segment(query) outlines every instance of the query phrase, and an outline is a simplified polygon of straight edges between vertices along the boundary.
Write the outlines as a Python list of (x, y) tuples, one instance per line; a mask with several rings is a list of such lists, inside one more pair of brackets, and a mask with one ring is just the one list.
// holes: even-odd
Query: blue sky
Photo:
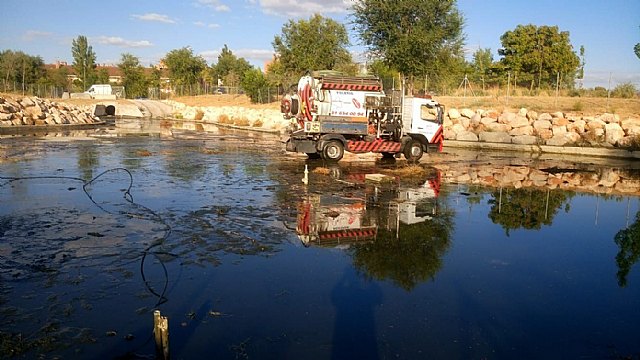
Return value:
[[(350, 0), (113, 0), (106, 1), (32, 0), (1, 0), (0, 7), (4, 15), (0, 27), (0, 49), (20, 50), (32, 55), (40, 55), (48, 64), (58, 60), (72, 63), (71, 42), (79, 35), (87, 36), (100, 64), (117, 64), (122, 53), (130, 53), (138, 57), (144, 65), (157, 63), (168, 51), (188, 46), (210, 63), (214, 62), (225, 43), (237, 55), (260, 67), (273, 55), (271, 42), (289, 19), (307, 18), (314, 13), (333, 18), (348, 25)], [(470, 54), (479, 48), (491, 48), (497, 61), (501, 35), (519, 24), (556, 25), (563, 31), (568, 31), (575, 51), (583, 44), (586, 50), (585, 87), (608, 86), (610, 77), (612, 86), (630, 81), (640, 89), (640, 61), (633, 52), (633, 46), (640, 41), (640, 0), (492, 0), (458, 0), (458, 5), (465, 18), (466, 49)], [(354, 46), (351, 50), (355, 53), (363, 53), (362, 47)]]

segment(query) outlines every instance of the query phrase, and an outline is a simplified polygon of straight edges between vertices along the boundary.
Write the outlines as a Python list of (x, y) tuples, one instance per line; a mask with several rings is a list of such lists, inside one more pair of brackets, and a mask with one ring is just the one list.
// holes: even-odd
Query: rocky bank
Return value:
[(100, 119), (94, 116), (89, 109), (43, 99), (36, 97), (21, 97), (13, 98), (4, 96), (0, 96), (0, 127), (29, 126), (79, 125), (100, 123)]
[(444, 120), (444, 139), (474, 142), (503, 143), (511, 144), (561, 146), (640, 148), (640, 118), (630, 118), (622, 119), (616, 114), (607, 113), (595, 116), (585, 116), (560, 112), (548, 113), (541, 113), (523, 108), (516, 112), (510, 111), (499, 112), (495, 110), (449, 109)]

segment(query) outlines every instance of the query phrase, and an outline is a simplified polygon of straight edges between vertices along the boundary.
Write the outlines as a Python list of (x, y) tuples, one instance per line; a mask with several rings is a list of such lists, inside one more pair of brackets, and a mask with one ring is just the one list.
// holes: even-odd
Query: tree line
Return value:
[[(572, 47), (569, 32), (560, 30), (557, 26), (518, 25), (515, 29), (507, 31), (500, 37), (502, 47), (496, 51), (501, 58), (495, 61), (491, 48), (480, 48), (475, 51), (470, 61), (465, 60), (464, 51), (463, 17), (454, 1), (424, 0), (357, 0), (351, 7), (352, 28), (367, 52), (366, 71), (382, 79), (386, 88), (404, 82), (409, 91), (447, 94), (461, 86), (461, 80), (473, 82), (477, 90), (506, 86), (516, 86), (533, 94), (542, 90), (559, 88), (573, 90), (573, 95), (580, 95), (585, 92), (575, 83), (584, 77), (585, 49), (582, 45), (577, 53)], [(240, 87), (254, 101), (260, 101), (267, 89), (276, 87), (284, 90), (297, 83), (300, 76), (309, 71), (320, 70), (333, 70), (350, 76), (362, 72), (362, 65), (356, 63), (348, 49), (351, 45), (346, 25), (316, 14), (307, 19), (288, 21), (272, 41), (274, 57), (264, 71), (251, 65), (246, 59), (236, 56), (225, 44), (215, 63), (209, 64), (188, 46), (168, 52), (162, 60), (167, 69), (172, 86), (200, 85)], [(106, 83), (109, 77), (105, 69), (97, 70), (96, 55), (85, 36), (80, 35), (72, 41), (73, 71), (78, 79), (72, 84), (66, 84), (68, 69), (46, 70), (42, 58), (8, 50), (0, 52), (0, 70), (5, 82), (42, 83), (73, 87), (74, 91), (85, 90), (94, 83)], [(161, 88), (162, 71), (145, 69), (136, 56), (125, 52), (117, 65), (122, 73), (122, 82), (129, 97), (147, 96), (150, 88)], [(633, 84), (620, 84), (613, 94), (622, 97), (635, 97), (637, 90)], [(589, 95), (602, 95), (596, 87)], [(632, 51), (639, 52), (637, 45)]]

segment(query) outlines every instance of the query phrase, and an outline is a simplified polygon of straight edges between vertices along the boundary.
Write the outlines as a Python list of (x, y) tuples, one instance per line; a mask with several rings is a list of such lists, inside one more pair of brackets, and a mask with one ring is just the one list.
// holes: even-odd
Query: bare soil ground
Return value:
[(246, 95), (241, 95), (222, 94), (218, 95), (208, 95), (175, 97), (170, 99), (184, 104), (190, 106), (239, 106), (257, 109), (279, 109), (279, 102), (275, 102), (267, 104), (252, 104), (250, 100)]

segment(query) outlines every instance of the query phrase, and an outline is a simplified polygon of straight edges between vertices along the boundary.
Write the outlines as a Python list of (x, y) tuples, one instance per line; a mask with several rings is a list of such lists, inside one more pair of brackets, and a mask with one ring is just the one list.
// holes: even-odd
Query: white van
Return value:
[(92, 98), (101, 98), (104, 96), (110, 97), (114, 94), (112, 94), (112, 89), (111, 85), (107, 84), (96, 84), (98, 85), (93, 85), (84, 93), (88, 93), (91, 97)]

